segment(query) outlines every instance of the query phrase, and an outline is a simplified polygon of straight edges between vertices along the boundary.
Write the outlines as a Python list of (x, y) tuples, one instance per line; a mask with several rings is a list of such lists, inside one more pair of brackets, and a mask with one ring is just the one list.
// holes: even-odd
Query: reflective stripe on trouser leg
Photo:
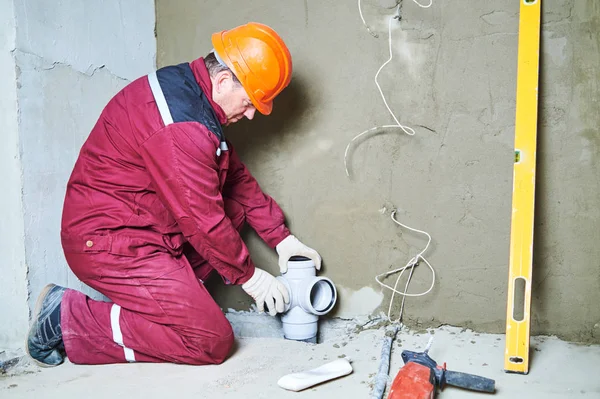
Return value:
[(123, 348), (124, 350), (125, 359), (129, 362), (135, 362), (135, 355), (133, 350), (127, 347), (123, 343), (123, 338), (120, 325), (120, 318), (121, 308), (119, 305), (113, 304), (110, 314), (112, 333), (113, 331), (113, 341)]

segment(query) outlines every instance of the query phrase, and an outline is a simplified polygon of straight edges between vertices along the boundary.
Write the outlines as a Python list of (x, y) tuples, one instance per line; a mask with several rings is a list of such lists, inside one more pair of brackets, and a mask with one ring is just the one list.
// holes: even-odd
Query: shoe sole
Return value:
[[(42, 307), (44, 300), (48, 294), (50, 290), (57, 285), (50, 283), (45, 286), (40, 293), (38, 297), (32, 318), (35, 321), (38, 317), (41, 312)], [(51, 368), (59, 365), (52, 365), (41, 362), (32, 357), (29, 351), (28, 338), (32, 331), (32, 329), (35, 324), (34, 321), (29, 328), (25, 344), (25, 349), (28, 356), (39, 366), (45, 368)]]

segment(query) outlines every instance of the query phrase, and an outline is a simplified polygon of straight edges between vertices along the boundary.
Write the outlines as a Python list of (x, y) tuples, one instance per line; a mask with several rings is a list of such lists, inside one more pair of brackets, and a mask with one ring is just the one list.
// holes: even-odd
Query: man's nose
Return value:
[(254, 117), (256, 111), (257, 110), (253, 107), (245, 111), (244, 114), (245, 115), (247, 119), (252, 120)]

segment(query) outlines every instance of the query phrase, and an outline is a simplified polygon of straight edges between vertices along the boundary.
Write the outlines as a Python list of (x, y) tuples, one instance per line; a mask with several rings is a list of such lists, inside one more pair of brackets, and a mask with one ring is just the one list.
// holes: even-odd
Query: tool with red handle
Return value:
[(404, 350), (401, 355), (405, 364), (400, 370), (394, 380), (391, 387), (388, 399), (434, 399), (437, 387), (443, 389), (446, 385), (450, 385), (470, 390), (489, 393), (495, 392), (495, 381), (484, 377), (460, 372), (450, 371), (446, 369), (446, 364), (439, 366), (434, 360), (430, 358), (427, 352), (415, 352)]

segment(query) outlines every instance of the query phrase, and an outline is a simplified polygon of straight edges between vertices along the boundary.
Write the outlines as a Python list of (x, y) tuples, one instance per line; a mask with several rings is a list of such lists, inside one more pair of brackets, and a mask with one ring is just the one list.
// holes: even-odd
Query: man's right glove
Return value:
[(289, 303), (289, 293), (284, 284), (279, 281), (273, 276), (267, 272), (256, 267), (254, 274), (242, 287), (256, 302), (259, 312), (264, 312), (264, 305), (266, 304), (270, 315), (273, 316), (284, 311), (285, 305)]

